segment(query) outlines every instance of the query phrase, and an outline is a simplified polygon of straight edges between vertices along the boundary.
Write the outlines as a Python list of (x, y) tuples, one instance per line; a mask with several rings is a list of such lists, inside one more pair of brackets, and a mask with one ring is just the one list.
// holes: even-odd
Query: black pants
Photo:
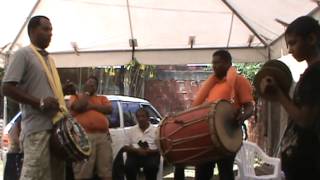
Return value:
[(142, 167), (146, 178), (146, 180), (156, 180), (157, 178), (157, 173), (159, 168), (160, 158), (160, 154), (149, 156), (146, 157), (129, 154), (128, 153), (127, 159), (125, 163), (125, 169), (126, 179), (129, 180), (136, 180), (136, 178), (140, 168)]
[(219, 179), (222, 180), (234, 180), (234, 177), (233, 168), (235, 156), (230, 156), (215, 162), (214, 161), (210, 161), (202, 164), (196, 167), (196, 180), (210, 180), (213, 176), (213, 170), (215, 166), (215, 163), (217, 163), (219, 172)]
[(3, 179), (6, 180), (19, 180), (21, 172), (23, 161), (23, 154), (21, 153), (7, 153), (6, 155), (7, 161), (6, 159), (6, 163), (4, 167), (4, 175)]
[(285, 174), (286, 180), (291, 180), (312, 179), (320, 179), (320, 159), (319, 152), (317, 153), (313, 153), (305, 154), (307, 153), (294, 154), (293, 156), (289, 157), (283, 154), (281, 159), (282, 165), (282, 169)]
[(174, 175), (174, 180), (185, 180), (185, 176), (184, 172), (185, 166), (181, 165), (177, 165), (175, 166)]

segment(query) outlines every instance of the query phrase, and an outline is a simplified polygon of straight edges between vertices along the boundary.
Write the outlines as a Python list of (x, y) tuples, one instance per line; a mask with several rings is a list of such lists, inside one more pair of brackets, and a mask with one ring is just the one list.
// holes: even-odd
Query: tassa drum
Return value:
[(221, 100), (216, 103), (198, 106), (177, 114), (167, 117), (162, 121), (158, 130), (158, 141), (161, 153), (168, 162), (176, 164), (192, 165), (196, 165), (203, 162), (211, 160), (218, 160), (226, 156), (235, 154), (240, 149), (242, 142), (242, 130), (235, 120), (235, 108), (227, 101)]
[(90, 156), (91, 152), (91, 144), (85, 131), (79, 123), (74, 120), (71, 116), (67, 116), (62, 119), (55, 124), (54, 127), (51, 137), (50, 142), (51, 149), (56, 155), (62, 159), (65, 159), (71, 161), (81, 161), (86, 159)]

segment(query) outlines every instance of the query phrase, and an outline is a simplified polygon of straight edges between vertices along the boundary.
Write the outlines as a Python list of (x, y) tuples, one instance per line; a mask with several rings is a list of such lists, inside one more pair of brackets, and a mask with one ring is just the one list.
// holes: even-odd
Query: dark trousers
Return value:
[(126, 179), (129, 180), (136, 180), (136, 178), (140, 168), (142, 167), (146, 178), (146, 180), (156, 180), (157, 178), (157, 173), (159, 168), (160, 158), (160, 154), (144, 157), (145, 156), (140, 156), (129, 154), (128, 155), (125, 164), (125, 169)]
[(4, 175), (3, 179), (6, 180), (19, 180), (22, 167), (23, 159), (23, 154), (21, 153), (7, 153), (6, 155), (7, 161), (6, 159), (6, 163), (4, 167)]
[(215, 166), (215, 162), (217, 164), (219, 172), (219, 179), (222, 180), (234, 180), (234, 177), (233, 168), (235, 156), (231, 156), (227, 157), (218, 161), (211, 161), (201, 164), (196, 167), (196, 180), (210, 180), (213, 176), (213, 171)]
[(320, 155), (316, 153), (310, 153), (308, 154), (302, 153), (300, 154), (294, 154), (294, 156), (288, 157), (286, 155), (282, 155), (282, 159), (281, 160), (282, 164), (281, 166), (286, 178), (286, 180), (291, 180), (312, 179), (320, 179)]
[(181, 165), (177, 165), (175, 166), (174, 175), (174, 180), (185, 180), (185, 176), (184, 172), (185, 166)]

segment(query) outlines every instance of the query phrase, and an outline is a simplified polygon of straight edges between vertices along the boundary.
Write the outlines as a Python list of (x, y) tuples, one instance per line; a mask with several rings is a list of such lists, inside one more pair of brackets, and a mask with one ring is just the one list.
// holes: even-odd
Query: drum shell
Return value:
[[(62, 119), (55, 124), (53, 128), (50, 140), (50, 148), (51, 150), (58, 158), (74, 162), (81, 161), (88, 159), (91, 153), (91, 145), (86, 134), (86, 133), (79, 123), (74, 120), (70, 117), (64, 117), (66, 118)], [(79, 130), (81, 135), (80, 139), (82, 139), (81, 143), (85, 143), (85, 148), (81, 148), (84, 146), (78, 144), (77, 141), (72, 134), (73, 128), (76, 128), (73, 126), (76, 126), (78, 131)]]
[[(55, 155), (56, 156), (62, 159), (68, 159), (68, 155), (63, 146), (62, 144), (61, 146), (61, 141), (64, 141), (61, 139), (62, 137), (62, 135), (58, 135), (59, 133), (63, 133), (59, 131), (61, 131), (61, 127), (57, 127), (62, 125), (58, 122), (53, 128), (51, 137), (50, 138), (50, 149)], [(59, 139), (60, 138), (60, 141)]]
[(215, 108), (216, 104), (212, 104), (210, 105), (200, 106), (175, 115), (167, 117), (161, 122), (159, 129), (159, 145), (161, 153), (168, 162), (176, 164), (195, 165), (210, 160), (218, 160), (228, 156), (233, 155), (240, 149), (242, 137), (237, 139), (240, 139), (239, 146), (236, 151), (230, 151), (221, 143), (221, 139), (217, 133), (216, 127), (214, 122), (215, 120)]

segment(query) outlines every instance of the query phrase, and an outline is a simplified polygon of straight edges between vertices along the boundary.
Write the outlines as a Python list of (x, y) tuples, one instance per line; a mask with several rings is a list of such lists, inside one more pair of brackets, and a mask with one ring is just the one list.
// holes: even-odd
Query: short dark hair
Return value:
[(31, 18), (28, 24), (28, 34), (30, 38), (31, 29), (32, 30), (38, 27), (38, 25), (39, 27), (41, 23), (40, 22), (42, 18), (44, 18), (50, 21), (51, 20), (47, 17), (42, 15), (37, 15), (39, 16), (35, 16)]
[(143, 112), (149, 117), (150, 116), (149, 113), (145, 108), (142, 107), (138, 109), (135, 114), (137, 115), (138, 112)]
[(62, 88), (63, 90), (63, 94), (66, 95), (75, 95), (76, 93), (76, 86), (74, 85), (75, 84), (69, 81), (67, 81)]
[(293, 21), (293, 22), (289, 24), (285, 32), (286, 36), (288, 34), (293, 34), (301, 37), (304, 39), (308, 37), (311, 33), (315, 33), (319, 42), (320, 38), (320, 26), (317, 20), (312, 17), (308, 16), (301, 16)]
[(229, 63), (232, 63), (232, 59), (231, 55), (227, 50), (221, 49), (222, 50), (218, 50), (213, 53), (213, 56), (218, 56), (222, 58), (224, 60)]
[(99, 82), (99, 81), (97, 77), (93, 75), (91, 75), (87, 78), (89, 79), (87, 80), (92, 79), (96, 81), (96, 85), (98, 88)]

